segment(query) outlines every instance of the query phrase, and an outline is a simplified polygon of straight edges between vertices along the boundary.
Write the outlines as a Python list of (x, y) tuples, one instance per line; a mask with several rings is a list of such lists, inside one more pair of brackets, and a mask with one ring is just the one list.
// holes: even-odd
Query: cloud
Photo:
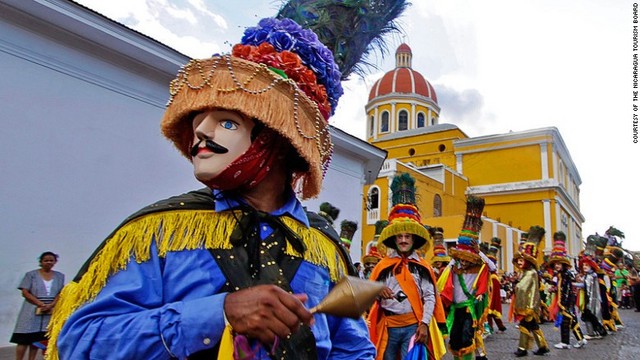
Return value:
[(484, 104), (484, 98), (478, 89), (467, 89), (459, 90), (442, 84), (434, 85), (436, 89), (439, 105), (441, 109), (440, 123), (451, 123), (458, 126), (469, 135), (468, 130), (473, 128), (473, 132), (477, 132), (481, 133), (486, 129), (490, 128), (495, 119), (493, 115), (485, 113)]

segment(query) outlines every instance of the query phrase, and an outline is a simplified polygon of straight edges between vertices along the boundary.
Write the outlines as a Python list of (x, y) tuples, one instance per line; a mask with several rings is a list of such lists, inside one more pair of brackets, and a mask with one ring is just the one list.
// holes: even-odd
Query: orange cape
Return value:
[[(410, 259), (407, 261), (425, 268), (428, 272), (434, 288), (436, 302), (434, 308), (434, 312), (428, 330), (428, 342), (427, 346), (430, 353), (433, 353), (435, 359), (440, 359), (446, 351), (443, 338), (437, 323), (443, 324), (446, 322), (443, 305), (437, 290), (435, 275), (431, 267), (424, 259), (418, 260)], [(388, 338), (386, 317), (377, 300), (373, 305), (369, 314), (368, 321), (371, 339), (377, 350), (377, 354), (376, 359), (382, 359), (386, 348)], [(407, 266), (402, 266), (400, 273), (395, 272), (395, 277), (410, 303), (417, 321), (421, 321), (423, 317), (423, 304), (418, 292), (418, 288), (408, 270)], [(392, 258), (386, 257), (376, 265), (371, 274), (370, 280), (376, 281), (380, 275), (382, 271), (390, 267), (394, 268), (402, 265), (403, 259), (396, 257)]]

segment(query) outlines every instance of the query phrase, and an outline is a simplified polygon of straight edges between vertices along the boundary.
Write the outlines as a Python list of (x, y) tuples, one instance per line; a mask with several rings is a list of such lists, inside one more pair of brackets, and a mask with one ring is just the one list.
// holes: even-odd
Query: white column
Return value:
[(390, 121), (389, 128), (390, 132), (392, 133), (396, 131), (396, 125), (395, 127), (396, 122), (395, 121), (397, 117), (396, 114), (396, 102), (392, 102), (391, 105)]
[(545, 247), (544, 251), (550, 253), (552, 250), (553, 234), (552, 230), (551, 215), (550, 200), (546, 199), (542, 200), (543, 204), (544, 224), (544, 229), (546, 230), (545, 237)]
[(416, 109), (416, 105), (417, 104), (413, 103), (411, 105), (411, 113), (410, 124), (409, 129), (413, 129), (417, 128)]
[(541, 180), (545, 180), (549, 178), (549, 170), (548, 157), (547, 144), (548, 143), (544, 142), (540, 144), (541, 164)]
[[(513, 266), (511, 259), (512, 259), (514, 255), (513, 242), (513, 234), (514, 232), (512, 228), (508, 228), (506, 233), (507, 235), (506, 237), (504, 249), (506, 249), (506, 262), (505, 260), (506, 267), (505, 271), (508, 272), (512, 272), (514, 271)], [(518, 234), (518, 238), (520, 237)]]
[(378, 120), (379, 118), (379, 113), (377, 105), (374, 110), (374, 129), (373, 136), (372, 136), (374, 140), (378, 138), (378, 129), (379, 125), (380, 125)]

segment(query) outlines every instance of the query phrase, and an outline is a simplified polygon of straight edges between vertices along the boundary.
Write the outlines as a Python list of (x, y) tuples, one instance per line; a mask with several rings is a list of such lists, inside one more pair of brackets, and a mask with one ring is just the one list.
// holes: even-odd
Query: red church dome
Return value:
[(434, 87), (419, 73), (411, 68), (412, 53), (410, 48), (407, 44), (403, 43), (396, 49), (396, 68), (388, 72), (374, 84), (370, 92), (368, 100), (370, 101), (375, 98), (389, 94), (395, 93), (414, 94), (423, 96), (428, 98), (437, 104), (437, 97)]

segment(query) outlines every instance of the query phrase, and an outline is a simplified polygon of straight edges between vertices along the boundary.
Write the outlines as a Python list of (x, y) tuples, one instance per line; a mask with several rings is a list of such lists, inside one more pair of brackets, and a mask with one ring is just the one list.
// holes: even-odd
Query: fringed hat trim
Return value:
[(456, 247), (453, 247), (449, 249), (449, 255), (455, 259), (464, 260), (477, 264), (482, 264), (483, 262), (482, 258), (476, 253), (469, 250), (463, 250)]
[[(235, 218), (241, 214), (229, 212), (218, 213), (211, 211), (178, 210), (155, 213), (137, 218), (123, 226), (108, 239), (103, 247), (92, 260), (86, 272), (78, 282), (71, 282), (65, 286), (57, 303), (49, 326), (50, 344), (50, 353), (48, 359), (58, 359), (56, 340), (65, 322), (76, 309), (95, 298), (105, 285), (110, 276), (126, 268), (131, 260), (141, 263), (150, 260), (151, 242), (156, 241), (159, 257), (165, 257), (168, 252), (202, 249), (232, 249), (229, 238), (237, 223)], [(346, 265), (340, 257), (333, 242), (315, 228), (309, 228), (292, 218), (284, 217), (283, 222), (294, 232), (300, 235), (306, 247), (304, 260), (327, 269), (332, 281), (338, 281), (347, 271)], [(292, 256), (302, 257), (288, 242), (284, 253)], [(333, 253), (336, 256), (326, 256)]]
[(436, 256), (432, 257), (431, 262), (432, 265), (438, 262), (441, 262), (448, 263), (451, 261), (451, 257), (447, 255), (448, 256)]
[(187, 159), (191, 159), (190, 152), (193, 135), (191, 120), (194, 113), (208, 110), (221, 109), (237, 111), (251, 118), (256, 119), (286, 138), (299, 154), (309, 164), (309, 172), (300, 175), (301, 197), (305, 199), (316, 197), (320, 193), (323, 176), (328, 168), (333, 149), (328, 125), (316, 105), (296, 84), (293, 80), (284, 78), (264, 65), (227, 55), (201, 60), (192, 60), (182, 68), (170, 85), (170, 99), (161, 124), (163, 134), (170, 140)]

